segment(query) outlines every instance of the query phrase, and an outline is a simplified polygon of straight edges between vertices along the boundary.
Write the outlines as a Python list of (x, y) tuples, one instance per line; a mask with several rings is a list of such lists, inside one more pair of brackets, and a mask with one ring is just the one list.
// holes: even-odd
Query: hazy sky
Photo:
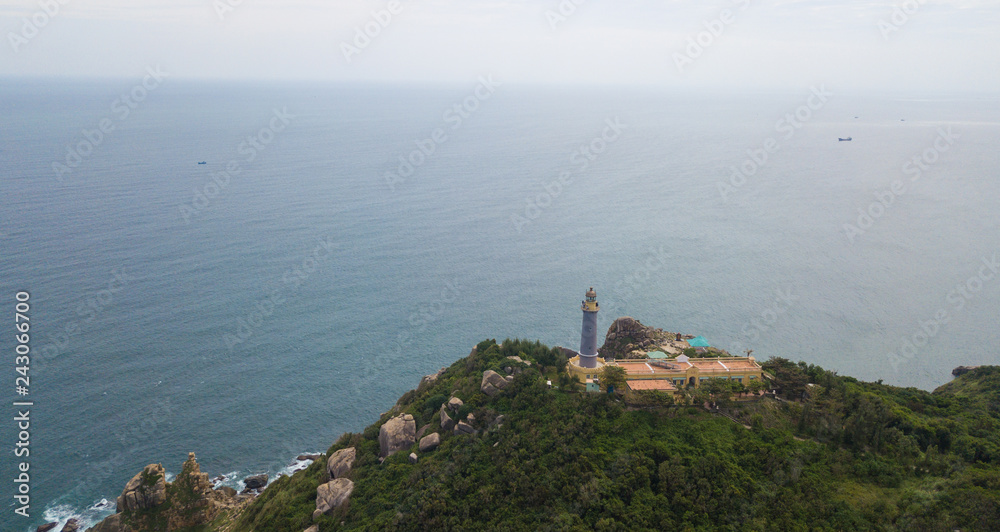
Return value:
[[(731, 0), (702, 2), (673, 0), (401, 0), (391, 18), (373, 15), (397, 3), (380, 0), (186, 0), (156, 1), (96, 0), (0, 0), (0, 29), (5, 37), (0, 57), (0, 75), (32, 75), (137, 77), (149, 66), (159, 66), (173, 77), (422, 81), (466, 82), (486, 73), (506, 82), (614, 84), (695, 87), (796, 88), (817, 83), (835, 83), (840, 89), (939, 90), (997, 91), (1000, 87), (1000, 0), (835, 1), (823, 0)], [(359, 29), (376, 36), (355, 41)]]

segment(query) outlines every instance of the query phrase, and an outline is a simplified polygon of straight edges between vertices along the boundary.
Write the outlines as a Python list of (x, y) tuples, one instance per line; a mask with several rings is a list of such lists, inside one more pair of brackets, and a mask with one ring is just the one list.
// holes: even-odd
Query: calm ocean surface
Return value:
[[(600, 328), (624, 314), (671, 331), (702, 334), (722, 349), (809, 361), (859, 378), (930, 389), (947, 381), (954, 366), (997, 363), (1000, 280), (986, 265), (1000, 250), (1000, 102), (997, 98), (864, 96), (834, 93), (824, 103), (807, 89), (781, 94), (696, 94), (499, 87), (488, 99), (475, 100), (475, 80), (464, 87), (324, 86), (199, 84), (168, 79), (125, 115), (117, 99), (139, 81), (80, 83), (4, 80), (0, 88), (0, 298), (9, 319), (17, 290), (31, 291), (31, 424), (32, 520), (4, 525), (4, 530), (32, 530), (45, 520), (81, 515), (90, 523), (108, 513), (128, 478), (153, 461), (176, 473), (190, 450), (211, 476), (230, 475), (229, 486), (251, 473), (280, 474), (303, 452), (322, 452), (344, 431), (360, 431), (426, 374), (450, 364), (483, 338), (523, 337), (577, 347), (582, 293), (593, 285), (601, 301)], [(13, 356), (4, 356), (3, 479), (15, 476)], [(438, 128), (443, 130), (408, 178), (391, 186), (384, 177)], [(67, 145), (87, 151), (58, 179), (52, 163), (67, 164)], [(13, 353), (13, 322), (5, 318), (0, 340), (4, 353)], [(873, 214), (850, 239), (843, 225), (859, 224), (859, 208)], [(876, 202), (897, 180), (906, 190)], [(105, 118), (113, 130), (86, 140)], [(13, 483), (3, 482), (0, 492), (12, 502)], [(753, 175), (729, 178), (744, 162)], [(798, 111), (797, 128), (779, 120)], [(462, 101), (475, 110), (446, 113)], [(574, 156), (582, 144), (600, 153)], [(240, 173), (220, 176), (231, 160)]]

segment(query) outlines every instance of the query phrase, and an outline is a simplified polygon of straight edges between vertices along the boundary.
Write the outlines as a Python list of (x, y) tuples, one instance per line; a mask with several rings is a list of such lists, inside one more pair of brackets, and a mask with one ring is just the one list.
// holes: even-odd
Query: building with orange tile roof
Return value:
[(753, 357), (699, 358), (692, 358), (682, 355), (674, 359), (662, 360), (617, 360), (606, 364), (619, 366), (625, 370), (629, 389), (634, 391), (645, 390), (656, 390), (674, 393), (685, 387), (698, 387), (708, 379), (719, 379), (734, 380), (746, 385), (753, 380), (762, 378), (762, 369)]

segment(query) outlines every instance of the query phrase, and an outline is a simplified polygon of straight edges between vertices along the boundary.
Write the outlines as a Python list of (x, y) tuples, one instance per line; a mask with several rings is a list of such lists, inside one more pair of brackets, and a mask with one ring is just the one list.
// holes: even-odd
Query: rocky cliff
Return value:
[(607, 331), (604, 345), (599, 348), (598, 353), (601, 358), (610, 359), (643, 358), (648, 351), (660, 350), (670, 355), (680, 355), (688, 346), (686, 340), (695, 337), (692, 335), (668, 332), (661, 329), (643, 325), (639, 320), (629, 317), (623, 317), (615, 320)]
[(223, 511), (238, 508), (253, 497), (238, 494), (230, 488), (213, 489), (207, 474), (201, 472), (194, 453), (190, 453), (188, 460), (183, 463), (181, 472), (173, 482), (167, 482), (164, 467), (159, 464), (150, 464), (130, 480), (117, 500), (117, 512), (88, 531), (94, 532), (143, 532), (157, 530), (187, 530), (207, 525)]
[[(254, 532), (330, 532), (336, 530), (641, 530), (686, 529), (758, 529), (994, 530), (1000, 519), (1000, 427), (996, 415), (1000, 401), (1000, 368), (984, 367), (969, 371), (932, 393), (858, 381), (812, 365), (773, 358), (765, 364), (779, 386), (808, 382), (818, 392), (800, 400), (732, 401), (722, 416), (690, 405), (633, 410), (610, 394), (587, 394), (565, 376), (561, 351), (526, 341), (487, 341), (445, 370), (425, 378), (363, 432), (345, 434), (306, 469), (277, 479), (255, 499), (211, 488), (191, 454), (175, 482), (166, 482), (162, 466), (153, 463), (131, 479), (119, 499), (119, 512), (91, 530), (99, 532), (182, 531)], [(669, 334), (624, 317), (609, 332), (610, 341), (651, 342), (641, 349), (674, 347)], [(920, 500), (913, 497), (913, 486), (927, 486)]]

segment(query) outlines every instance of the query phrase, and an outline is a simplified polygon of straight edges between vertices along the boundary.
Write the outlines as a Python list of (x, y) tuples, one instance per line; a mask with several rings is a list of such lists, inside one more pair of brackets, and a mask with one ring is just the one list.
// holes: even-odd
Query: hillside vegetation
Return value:
[[(317, 486), (329, 480), (322, 460), (302, 472), (275, 482), (227, 527), (236, 530), (300, 532), (316, 523), (321, 531), (350, 530), (732, 530), (736, 531), (855, 530), (998, 530), (1000, 516), (1000, 367), (982, 367), (932, 392), (861, 382), (809, 365), (774, 358), (764, 366), (774, 377), (780, 398), (746, 402), (725, 401), (721, 408), (729, 418), (694, 407), (631, 408), (616, 395), (578, 393), (571, 382), (556, 377), (563, 363), (559, 351), (534, 343), (509, 339), (500, 346), (493, 341), (481, 342), (470, 356), (453, 364), (438, 379), (404, 395), (393, 409), (361, 434), (345, 434), (328, 452), (354, 446), (358, 456), (350, 475), (355, 487), (348, 504), (313, 521)], [(379, 425), (402, 412), (443, 435), (441, 445), (412, 464), (403, 450), (379, 463)], [(453, 395), (464, 401), (459, 419), (474, 413), (479, 433), (459, 436), (439, 429), (438, 409)], [(530, 361), (498, 396), (490, 397), (479, 390), (483, 372), (511, 366), (510, 355)]]

